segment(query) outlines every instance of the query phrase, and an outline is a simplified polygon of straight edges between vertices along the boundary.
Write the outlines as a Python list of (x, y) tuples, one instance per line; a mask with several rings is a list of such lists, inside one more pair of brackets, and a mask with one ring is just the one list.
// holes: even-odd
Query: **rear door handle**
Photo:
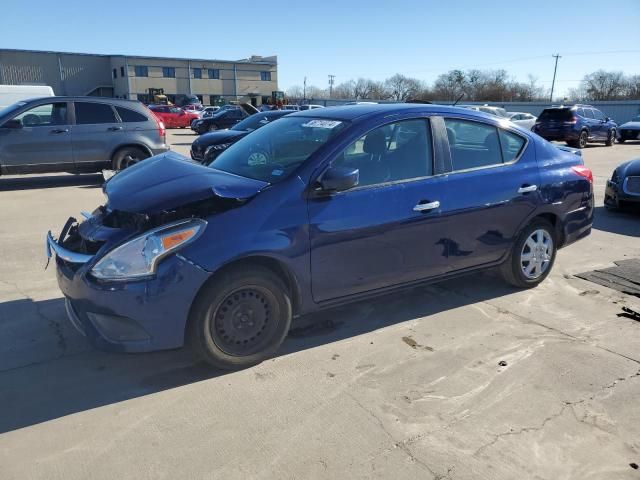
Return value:
[(420, 212), (427, 211), (439, 208), (440, 206), (440, 202), (438, 201), (432, 201), (434, 202), (422, 203), (418, 203), (417, 205), (413, 207), (413, 211)]
[(108, 131), (118, 131), (123, 129), (123, 127), (119, 126), (113, 126), (108, 128)]
[(69, 129), (54, 129), (53, 131), (52, 129), (52, 133), (57, 134), (68, 133), (69, 131)]
[(518, 189), (518, 193), (522, 194), (536, 191), (537, 189), (537, 185), (530, 185), (526, 186), (523, 186)]

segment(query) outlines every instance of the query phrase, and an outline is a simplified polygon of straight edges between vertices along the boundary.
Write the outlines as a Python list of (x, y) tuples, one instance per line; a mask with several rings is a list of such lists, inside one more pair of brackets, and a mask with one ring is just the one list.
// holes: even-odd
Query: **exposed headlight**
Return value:
[(154, 274), (158, 263), (165, 256), (194, 241), (205, 229), (207, 222), (199, 218), (174, 223), (160, 227), (145, 233), (121, 245), (105, 255), (91, 270), (92, 275), (101, 280), (126, 280), (146, 277)]
[(195, 123), (196, 126), (199, 126), (203, 124), (205, 122), (202, 120), (196, 120)]
[(222, 144), (218, 144), (207, 147), (205, 151), (205, 157), (209, 155), (211, 153), (215, 151), (221, 151), (226, 149), (232, 144), (230, 143), (226, 143)]

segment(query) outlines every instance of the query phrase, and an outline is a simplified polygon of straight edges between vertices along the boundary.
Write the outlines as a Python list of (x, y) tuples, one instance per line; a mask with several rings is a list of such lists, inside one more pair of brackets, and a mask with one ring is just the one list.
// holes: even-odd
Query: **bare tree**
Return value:
[(407, 77), (400, 74), (396, 74), (385, 81), (385, 85), (389, 92), (393, 100), (400, 101), (404, 101), (413, 96), (421, 90), (421, 84), (419, 80)]
[(303, 98), (303, 89), (302, 87), (298, 85), (293, 85), (295, 86), (290, 87), (286, 90), (286, 94), (288, 98), (299, 99), (299, 98)]
[(355, 88), (356, 82), (350, 79), (349, 81), (341, 83), (333, 87), (332, 98), (341, 99), (350, 99), (355, 98)]
[(585, 76), (582, 81), (583, 86), (589, 99), (597, 101), (600, 100), (613, 100), (623, 98), (626, 92), (625, 78), (623, 72), (608, 72), (603, 70), (599, 70)]

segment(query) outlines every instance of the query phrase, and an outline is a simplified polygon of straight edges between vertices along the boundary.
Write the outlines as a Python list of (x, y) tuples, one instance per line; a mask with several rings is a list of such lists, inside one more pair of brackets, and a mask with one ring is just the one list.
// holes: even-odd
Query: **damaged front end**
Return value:
[(108, 201), (80, 221), (70, 217), (57, 240), (48, 232), (46, 241), (48, 257), (55, 255), (57, 281), (64, 295), (70, 321), (100, 349), (137, 352), (180, 347), (183, 342), (184, 330), (192, 302), (200, 288), (211, 274), (178, 253), (180, 249), (198, 240), (215, 215), (243, 205), (259, 192), (266, 184), (204, 167), (174, 154), (145, 161), (122, 172), (107, 181), (103, 189)]

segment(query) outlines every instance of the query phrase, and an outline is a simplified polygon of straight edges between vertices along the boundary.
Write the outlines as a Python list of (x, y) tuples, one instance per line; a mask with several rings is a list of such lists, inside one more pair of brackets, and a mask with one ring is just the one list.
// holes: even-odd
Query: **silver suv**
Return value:
[(144, 159), (168, 151), (164, 125), (147, 107), (137, 101), (92, 97), (47, 97), (22, 101), (0, 110), (0, 174), (7, 174), (56, 172), (87, 173), (108, 169), (121, 170)]

